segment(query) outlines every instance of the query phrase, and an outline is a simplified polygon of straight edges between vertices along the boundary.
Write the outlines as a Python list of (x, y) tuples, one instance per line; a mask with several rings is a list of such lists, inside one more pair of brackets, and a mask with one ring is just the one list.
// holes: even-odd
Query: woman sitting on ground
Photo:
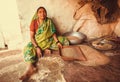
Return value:
[(57, 50), (59, 46), (61, 49), (62, 47), (62, 45), (69, 45), (69, 41), (64, 37), (61, 36), (57, 37), (56, 34), (56, 30), (54, 25), (51, 19), (47, 17), (47, 13), (45, 8), (43, 7), (39, 7), (37, 10), (37, 11), (32, 20), (30, 27), (30, 32), (31, 42), (28, 43), (24, 50), (24, 58), (26, 62), (29, 62), (29, 66), (25, 74), (23, 76), (22, 75), (20, 79), (22, 80), (26, 79), (30, 77), (30, 75), (32, 75), (36, 69), (36, 65), (35, 65), (38, 59), (39, 58), (43, 56), (42, 52), (43, 53), (44, 52), (49, 55), (51, 54), (51, 50)]

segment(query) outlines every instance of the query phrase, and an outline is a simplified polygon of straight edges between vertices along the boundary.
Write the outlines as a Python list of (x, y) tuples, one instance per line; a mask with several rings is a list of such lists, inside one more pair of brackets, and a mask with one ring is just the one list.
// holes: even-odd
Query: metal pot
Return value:
[(84, 39), (85, 41), (86, 35), (80, 32), (66, 32), (68, 33), (64, 33), (63, 36), (67, 37), (70, 42), (70, 44), (79, 44), (83, 42)]

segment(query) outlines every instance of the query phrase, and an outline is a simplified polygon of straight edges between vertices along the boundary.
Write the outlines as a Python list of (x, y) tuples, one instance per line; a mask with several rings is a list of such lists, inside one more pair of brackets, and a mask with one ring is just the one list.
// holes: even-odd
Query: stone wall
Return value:
[(76, 31), (81, 32), (87, 35), (88, 39), (101, 37), (102, 36), (109, 35), (113, 35), (115, 33), (119, 36), (120, 36), (120, 32), (119, 26), (120, 20), (117, 21), (113, 23), (103, 24), (99, 24), (97, 21), (93, 11), (92, 11), (91, 7), (91, 3), (86, 3), (85, 5), (82, 1), (82, 0), (49, 0), (24, 0), (17, 0), (17, 2), (19, 13), (20, 21), (22, 32), (24, 39), (25, 40), (29, 40), (29, 28), (30, 22), (36, 10), (39, 6), (44, 6), (46, 8), (48, 15), (48, 17), (52, 18), (59, 33), (62, 34), (69, 31)]
[(96, 38), (107, 35), (113, 35), (114, 33), (114, 32), (118, 35), (119, 35), (117, 31), (119, 31), (119, 30), (118, 28), (116, 32), (115, 29), (120, 27), (118, 25), (118, 24), (120, 21), (119, 20), (115, 22), (111, 23), (101, 24), (98, 23), (95, 16), (93, 11), (91, 9), (91, 3), (88, 3), (86, 4), (75, 13), (77, 14), (73, 17), (77, 20), (75, 25), (73, 29), (74, 31), (78, 31), (83, 33), (87, 35), (88, 38)]

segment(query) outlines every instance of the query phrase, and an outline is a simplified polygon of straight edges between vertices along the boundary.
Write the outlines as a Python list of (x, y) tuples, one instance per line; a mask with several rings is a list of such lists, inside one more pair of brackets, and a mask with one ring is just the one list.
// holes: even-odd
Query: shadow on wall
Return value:
[(5, 40), (5, 38), (2, 32), (0, 32), (0, 50), (3, 50), (8, 49), (8, 46)]
[(92, 9), (96, 17), (98, 22), (101, 24), (109, 23), (117, 21), (118, 17), (120, 17), (120, 9), (118, 5), (118, 0), (92, 0), (93, 6), (92, 4)]

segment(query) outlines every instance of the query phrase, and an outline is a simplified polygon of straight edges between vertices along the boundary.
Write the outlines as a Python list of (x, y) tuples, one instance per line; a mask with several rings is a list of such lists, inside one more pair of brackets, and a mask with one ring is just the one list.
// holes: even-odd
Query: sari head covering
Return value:
[(38, 15), (37, 14), (40, 9), (44, 9), (44, 10), (46, 14), (46, 18), (47, 16), (47, 12), (45, 8), (41, 6), (41, 7), (38, 8), (34, 15), (32, 19), (32, 21), (38, 19)]

